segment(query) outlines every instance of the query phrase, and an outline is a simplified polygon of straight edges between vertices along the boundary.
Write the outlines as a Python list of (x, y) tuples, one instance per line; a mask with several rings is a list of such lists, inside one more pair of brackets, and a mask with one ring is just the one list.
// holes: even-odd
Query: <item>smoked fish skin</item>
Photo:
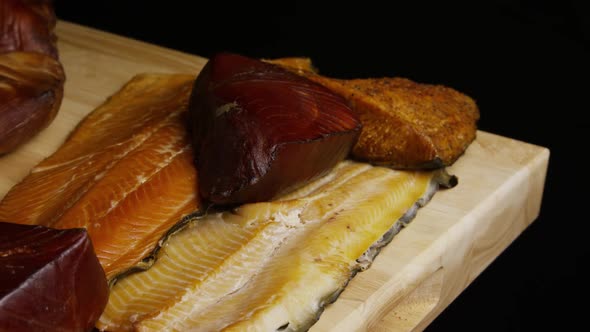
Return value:
[(309, 58), (279, 58), (265, 61), (280, 65), (325, 86), (346, 99), (352, 109), (358, 113), (363, 127), (359, 138), (351, 153), (356, 159), (403, 169), (425, 169), (438, 168), (451, 165), (461, 156), (476, 136), (477, 125), (480, 115), (476, 102), (470, 97), (449, 87), (441, 85), (423, 84), (405, 78), (393, 77), (358, 79), (337, 79), (319, 75)]
[(102, 331), (273, 331), (278, 329), (288, 331), (300, 331), (308, 329), (319, 318), (324, 307), (335, 300), (357, 272), (368, 268), (377, 254), (415, 215), (419, 207), (425, 205), (441, 184), (447, 185), (450, 178), (442, 179), (440, 171), (399, 171), (358, 162), (343, 161), (328, 174), (291, 193), (272, 201), (247, 204), (226, 212), (213, 212), (193, 219), (186, 228), (171, 236), (161, 250), (155, 263), (149, 270), (133, 274), (121, 279), (112, 287), (110, 301), (96, 326)]
[(39, 225), (61, 229), (72, 228), (85, 228), (93, 242), (96, 253), (109, 279), (136, 264), (152, 251), (162, 236), (184, 216), (200, 208), (196, 171), (193, 165), (193, 155), (185, 125), (187, 104), (194, 76), (186, 75), (143, 74), (135, 77), (83, 120), (58, 150), (33, 168), (30, 174), (12, 188), (0, 202), (0, 219), (22, 224)]

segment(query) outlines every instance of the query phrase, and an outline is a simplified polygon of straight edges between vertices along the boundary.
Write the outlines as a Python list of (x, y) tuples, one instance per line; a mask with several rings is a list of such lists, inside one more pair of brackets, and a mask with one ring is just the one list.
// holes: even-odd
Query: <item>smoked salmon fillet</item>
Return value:
[(194, 79), (193, 75), (169, 75), (143, 74), (135, 77), (118, 92), (84, 119), (56, 152), (34, 167), (29, 175), (11, 189), (0, 203), (0, 219), (22, 224), (40, 225), (61, 229), (82, 227), (87, 229), (102, 267), (109, 279), (135, 265), (151, 252), (164, 234), (184, 216), (201, 208), (196, 188), (197, 180), (192, 151), (185, 125), (187, 104)]

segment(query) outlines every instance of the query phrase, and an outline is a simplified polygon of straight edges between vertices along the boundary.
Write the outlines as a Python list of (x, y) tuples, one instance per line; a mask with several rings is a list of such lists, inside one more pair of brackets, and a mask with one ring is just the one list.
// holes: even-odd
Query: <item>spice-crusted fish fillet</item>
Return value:
[(434, 168), (450, 165), (461, 155), (475, 138), (477, 129), (476, 124), (479, 117), (479, 110), (473, 99), (451, 88), (439, 85), (420, 84), (404, 78), (378, 78), (345, 80), (331, 78), (319, 75), (313, 67), (310, 60), (306, 58), (285, 58), (268, 61), (285, 67), (325, 86), (348, 100), (352, 109), (359, 113), (363, 129), (359, 139), (353, 150), (353, 155), (358, 159), (400, 168)]
[(186, 228), (171, 236), (162, 248), (154, 265), (149, 270), (123, 277), (112, 287), (109, 303), (97, 325), (98, 329), (110, 331), (298, 331), (307, 329), (316, 321), (326, 305), (333, 302), (358, 270), (367, 268), (379, 250), (406, 224), (413, 218), (418, 208), (427, 202), (441, 183), (447, 185), (453, 180), (440, 171), (424, 172), (397, 171), (362, 163), (346, 161), (339, 164), (331, 173), (276, 201), (244, 205), (232, 211), (216, 213), (193, 219)]
[(196, 171), (192, 163), (193, 156), (185, 126), (186, 109), (194, 77), (190, 75), (154, 75), (136, 76), (105, 103), (87, 116), (57, 151), (32, 169), (30, 174), (11, 189), (0, 203), (0, 220), (9, 220), (16, 223), (42, 225), (60, 229), (82, 227), (86, 228), (93, 243), (97, 255), (109, 279), (137, 263), (149, 253), (164, 234), (185, 215), (197, 210), (200, 205), (196, 189)]

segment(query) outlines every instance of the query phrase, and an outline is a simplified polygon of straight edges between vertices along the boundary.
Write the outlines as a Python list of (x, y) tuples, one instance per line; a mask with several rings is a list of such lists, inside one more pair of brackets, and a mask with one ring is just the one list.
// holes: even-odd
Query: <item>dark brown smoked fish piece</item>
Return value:
[(94, 252), (92, 243), (85, 229), (76, 229), (60, 230), (39, 226), (23, 225), (0, 222), (0, 331), (88, 331), (93, 327), (107, 303), (109, 291), (105, 275)]
[(199, 187), (202, 197), (212, 203), (224, 205), (268, 200), (297, 188), (324, 174), (346, 157), (356, 141), (361, 128), (357, 115), (349, 108), (344, 100), (324, 87), (278, 66), (235, 54), (223, 53), (214, 56), (200, 73), (195, 83), (189, 106), (189, 112), (199, 180)]
[(10, 152), (29, 140), (53, 121), (60, 107), (63, 96), (65, 73), (59, 61), (54, 30), (56, 20), (51, 1), (45, 0), (30, 1), (22, 0), (1, 0), (0, 5), (0, 155)]

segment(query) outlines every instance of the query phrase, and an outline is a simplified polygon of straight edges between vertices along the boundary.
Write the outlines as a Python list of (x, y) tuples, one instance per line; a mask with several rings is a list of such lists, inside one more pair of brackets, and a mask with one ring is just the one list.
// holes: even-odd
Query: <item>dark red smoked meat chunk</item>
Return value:
[(268, 200), (297, 188), (323, 175), (348, 155), (360, 132), (361, 125), (357, 115), (349, 108), (344, 99), (322, 86), (306, 78), (290, 72), (278, 66), (235, 54), (223, 53), (213, 56), (196, 79), (189, 105), (189, 113), (199, 179), (199, 190), (204, 199), (215, 204), (237, 204)]
[(40, 226), (23, 225), (0, 222), (0, 331), (90, 331), (102, 312), (108, 299), (108, 287), (104, 272), (95, 255), (92, 244), (85, 230), (81, 229), (58, 230)]

